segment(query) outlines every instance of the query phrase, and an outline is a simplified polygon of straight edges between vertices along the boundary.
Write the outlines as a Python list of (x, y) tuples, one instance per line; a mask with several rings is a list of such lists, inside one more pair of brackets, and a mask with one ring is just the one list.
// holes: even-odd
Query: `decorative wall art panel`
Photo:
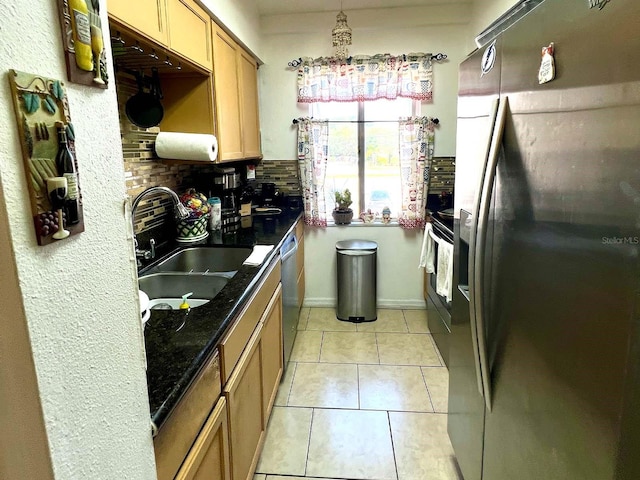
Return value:
[(84, 231), (81, 190), (77, 172), (78, 168), (75, 152), (75, 135), (70, 115), (68, 101), (64, 85), (61, 81), (19, 71), (9, 70), (9, 79), (12, 92), (18, 130), (21, 141), (25, 171), (30, 198), (33, 219), (38, 245), (46, 245)]
[(68, 80), (72, 82), (106, 89), (108, 85), (107, 65), (106, 54), (104, 49), (103, 34), (100, 16), (100, 7), (99, 0), (58, 0), (58, 5), (64, 51), (67, 68)]

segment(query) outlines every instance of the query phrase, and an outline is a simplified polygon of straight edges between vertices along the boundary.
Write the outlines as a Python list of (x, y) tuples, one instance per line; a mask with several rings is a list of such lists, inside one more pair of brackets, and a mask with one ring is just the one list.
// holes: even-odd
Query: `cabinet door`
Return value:
[(167, 0), (167, 17), (170, 48), (190, 60), (210, 70), (212, 65), (211, 28), (211, 17), (192, 0)]
[(214, 24), (213, 29), (213, 62), (217, 133), (219, 144), (218, 157), (220, 161), (243, 159), (243, 151), (241, 129), (241, 113), (238, 83), (239, 77), (238, 59), (240, 47), (225, 33)]
[(279, 284), (263, 316), (262, 341), (262, 364), (263, 368), (262, 373), (264, 387), (265, 391), (263, 400), (264, 416), (268, 420), (278, 389), (283, 369), (283, 345), (282, 322), (282, 288)]
[(165, 0), (107, 0), (107, 6), (108, 14), (113, 19), (136, 32), (141, 33), (150, 38), (164, 45), (168, 45), (168, 37), (166, 25), (166, 21)]
[(177, 480), (230, 480), (230, 464), (229, 443), (227, 410), (225, 397), (221, 397), (208, 419), (175, 478)]
[(263, 439), (265, 427), (265, 421), (263, 405), (262, 356), (260, 337), (261, 333), (261, 325), (259, 324), (236, 367), (232, 376), (224, 390), (228, 405), (228, 413), (232, 478), (236, 480), (250, 480), (256, 467)]
[(242, 135), (244, 155), (245, 158), (257, 158), (262, 156), (260, 138), (257, 74), (257, 62), (243, 50), (241, 50), (239, 59), (240, 71), (240, 82), (239, 86), (242, 112), (241, 118), (242, 124)]

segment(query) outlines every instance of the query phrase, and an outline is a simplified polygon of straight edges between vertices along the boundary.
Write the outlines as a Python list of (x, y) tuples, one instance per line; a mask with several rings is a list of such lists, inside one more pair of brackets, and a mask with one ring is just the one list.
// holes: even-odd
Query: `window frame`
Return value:
[[(398, 122), (400, 117), (394, 120), (365, 120), (365, 104), (368, 102), (375, 102), (376, 100), (363, 101), (354, 102), (358, 104), (357, 112), (357, 119), (350, 122), (357, 124), (357, 150), (358, 166), (357, 170), (358, 178), (358, 204), (361, 210), (365, 208), (366, 202), (365, 197), (366, 171), (365, 146), (366, 139), (365, 132), (365, 126), (367, 123), (384, 122)], [(411, 99), (411, 109), (410, 116), (421, 116), (421, 101), (417, 100)], [(309, 110), (309, 115), (314, 118), (314, 108), (317, 104), (311, 103)], [(392, 220), (397, 220), (398, 216), (394, 215)], [(327, 118), (330, 124), (333, 121), (329, 118)]]

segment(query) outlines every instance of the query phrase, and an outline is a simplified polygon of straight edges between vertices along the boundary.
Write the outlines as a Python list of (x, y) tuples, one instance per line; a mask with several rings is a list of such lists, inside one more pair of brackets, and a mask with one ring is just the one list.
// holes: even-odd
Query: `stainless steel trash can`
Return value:
[(336, 243), (337, 261), (337, 300), (336, 315), (339, 320), (355, 322), (365, 322), (377, 320), (377, 242), (362, 240), (344, 240)]

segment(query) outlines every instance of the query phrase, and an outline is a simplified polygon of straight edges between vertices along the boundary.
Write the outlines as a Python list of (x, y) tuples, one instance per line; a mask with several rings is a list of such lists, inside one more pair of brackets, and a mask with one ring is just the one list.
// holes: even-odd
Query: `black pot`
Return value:
[(126, 114), (130, 121), (135, 125), (142, 128), (148, 128), (156, 126), (160, 123), (163, 117), (164, 111), (159, 99), (159, 80), (156, 74), (152, 80), (151, 92), (147, 93), (143, 91), (143, 78), (142, 74), (136, 72), (135, 76), (138, 86), (138, 92), (133, 96), (127, 100), (125, 107)]
[(350, 224), (353, 217), (353, 213), (352, 209), (348, 209), (342, 210), (334, 209), (332, 214), (335, 224), (342, 225)]

